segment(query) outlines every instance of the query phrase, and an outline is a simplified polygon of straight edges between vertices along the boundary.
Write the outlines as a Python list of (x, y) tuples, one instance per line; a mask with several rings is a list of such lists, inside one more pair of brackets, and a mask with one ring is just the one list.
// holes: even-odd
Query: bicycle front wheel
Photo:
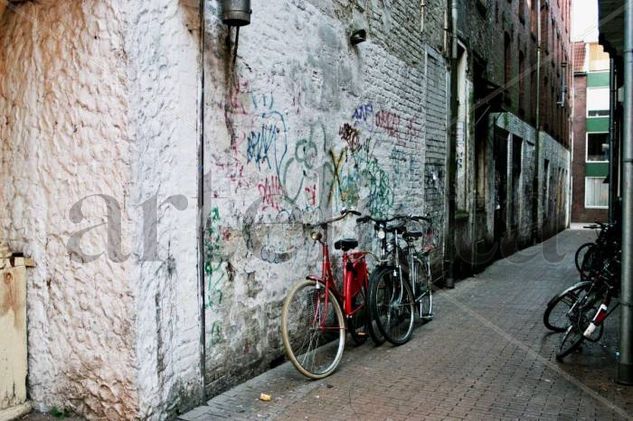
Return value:
[(291, 289), (284, 302), (281, 318), (281, 330), (284, 349), (290, 361), (299, 372), (312, 379), (321, 379), (331, 374), (341, 361), (345, 344), (345, 320), (340, 306), (333, 293), (328, 290), (326, 299), (326, 290), (323, 284), (312, 280), (306, 280), (300, 282)]
[(415, 300), (409, 284), (406, 280), (401, 279), (396, 268), (390, 267), (378, 268), (377, 273), (372, 275), (373, 280), (371, 284), (370, 305), (374, 320), (380, 331), (388, 341), (395, 345), (401, 345), (407, 342), (411, 337), (413, 329), (415, 310)]
[(590, 289), (587, 293), (583, 292), (581, 297), (572, 306), (568, 314), (570, 320), (570, 324), (563, 336), (556, 358), (560, 360), (578, 348), (584, 339), (583, 333), (590, 323), (597, 310), (600, 303), (600, 297), (599, 292), (595, 289)]
[(562, 339), (559, 349), (558, 353), (556, 355), (556, 359), (560, 361), (566, 356), (575, 350), (579, 347), (583, 340), (583, 332), (581, 332), (579, 326), (575, 324), (571, 324), (567, 329)]

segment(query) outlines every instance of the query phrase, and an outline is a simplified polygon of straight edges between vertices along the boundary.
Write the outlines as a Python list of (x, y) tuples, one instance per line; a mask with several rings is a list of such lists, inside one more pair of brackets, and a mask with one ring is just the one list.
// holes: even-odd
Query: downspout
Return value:
[(624, 79), (624, 103), (622, 149), (623, 160), (622, 187), (623, 205), (622, 228), (622, 270), (620, 302), (622, 307), (621, 314), (620, 347), (620, 355), (617, 373), (617, 382), (622, 384), (633, 385), (633, 0), (626, 0), (626, 4), (624, 16), (624, 48), (623, 57)]
[(198, 91), (198, 137), (197, 141), (198, 167), (198, 265), (199, 317), (201, 329), (200, 336), (200, 355), (201, 361), (200, 365), (202, 384), (202, 400), (206, 395), (205, 373), (206, 359), (206, 350), (205, 299), (204, 242), (205, 217), (204, 210), (204, 180), (205, 176), (204, 171), (204, 146), (205, 132), (204, 128), (205, 120), (205, 50), (206, 16), (205, 0), (199, 0), (199, 25), (200, 29), (199, 40), (199, 65), (200, 73)]
[(616, 207), (618, 192), (618, 168), (617, 155), (615, 150), (617, 141), (616, 137), (615, 122), (615, 115), (617, 104), (617, 88), (615, 64), (615, 60), (612, 56), (610, 59), (610, 71), (609, 75), (610, 91), (609, 127), (609, 200), (608, 204), (609, 210), (609, 222), (614, 223), (616, 219)]
[(536, 0), (537, 39), (536, 46), (537, 50), (536, 65), (536, 88), (535, 127), (535, 166), (533, 186), (532, 211), (534, 243), (538, 243), (541, 238), (541, 228), (539, 225), (539, 200), (541, 192), (539, 180), (540, 170), (540, 119), (541, 65), (542, 56), (541, 39), (541, 0)]
[(456, 180), (456, 144), (458, 103), (457, 96), (458, 49), (457, 36), (458, 7), (457, 2), (460, 0), (450, 0), (450, 67), (451, 71), (450, 80), (450, 121), (448, 137), (448, 191), (448, 225), (446, 255), (446, 272), (445, 286), (448, 288), (454, 288), (455, 276), (454, 270), (455, 260), (455, 224), (456, 190), (455, 186)]

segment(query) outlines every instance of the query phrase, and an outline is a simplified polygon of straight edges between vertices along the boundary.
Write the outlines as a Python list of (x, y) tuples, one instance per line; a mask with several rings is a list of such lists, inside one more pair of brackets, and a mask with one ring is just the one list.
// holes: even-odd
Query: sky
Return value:
[(597, 24), (598, 20), (598, 11), (597, 0), (572, 0), (572, 33), (571, 35), (572, 41), (578, 41), (593, 42), (598, 40), (598, 28)]

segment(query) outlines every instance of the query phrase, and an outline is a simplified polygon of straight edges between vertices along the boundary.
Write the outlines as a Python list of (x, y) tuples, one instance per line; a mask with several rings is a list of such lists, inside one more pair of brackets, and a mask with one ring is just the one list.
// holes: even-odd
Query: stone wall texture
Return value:
[[(37, 266), (28, 272), (28, 307), (29, 395), (38, 409), (69, 408), (83, 415), (113, 419), (131, 418), (138, 415), (137, 400), (134, 299), (130, 262), (120, 260), (119, 246), (108, 250), (109, 257), (102, 255), (107, 249), (109, 216), (128, 222), (127, 202), (130, 197), (131, 147), (125, 44), (125, 23), (122, 12), (123, 3), (106, 1), (84, 2), (62, 2), (43, 0), (36, 3), (26, 3), (3, 15), (0, 25), (0, 110), (1, 165), (0, 170), (0, 235), (13, 251), (32, 256)], [(81, 239), (80, 248), (67, 247), (72, 234), (94, 226)], [(116, 198), (114, 207), (107, 197)], [(71, 213), (73, 203), (79, 206)]]
[(144, 2), (142, 7), (124, 1), (58, 2), (44, 0), (7, 10), (0, 24), (0, 108), (2, 112), (1, 137), (0, 195), (3, 205), (0, 211), (0, 236), (13, 250), (33, 257), (37, 265), (28, 275), (29, 394), (38, 410), (67, 409), (90, 418), (124, 419), (165, 417), (202, 399), (200, 292), (198, 288), (198, 216), (199, 74), (199, 15), (197, 2), (179, 1)]

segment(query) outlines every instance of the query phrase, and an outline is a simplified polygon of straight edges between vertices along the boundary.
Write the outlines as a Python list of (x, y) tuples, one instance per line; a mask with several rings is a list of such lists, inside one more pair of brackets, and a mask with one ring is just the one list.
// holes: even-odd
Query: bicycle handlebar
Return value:
[(306, 224), (307, 226), (312, 228), (317, 227), (323, 227), (331, 223), (336, 222), (343, 219), (349, 215), (351, 214), (354, 215), (359, 216), (363, 215), (359, 212), (355, 210), (351, 209), (345, 209), (345, 208), (341, 210), (341, 215), (338, 216), (333, 218), (316, 223), (312, 224)]
[(396, 215), (391, 218), (385, 219), (378, 219), (367, 215), (357, 219), (357, 223), (365, 223), (371, 221), (380, 224), (385, 224), (393, 221), (399, 219), (406, 219), (415, 221), (419, 222), (422, 221), (432, 223), (432, 219), (428, 217), (424, 216), (412, 215)]

